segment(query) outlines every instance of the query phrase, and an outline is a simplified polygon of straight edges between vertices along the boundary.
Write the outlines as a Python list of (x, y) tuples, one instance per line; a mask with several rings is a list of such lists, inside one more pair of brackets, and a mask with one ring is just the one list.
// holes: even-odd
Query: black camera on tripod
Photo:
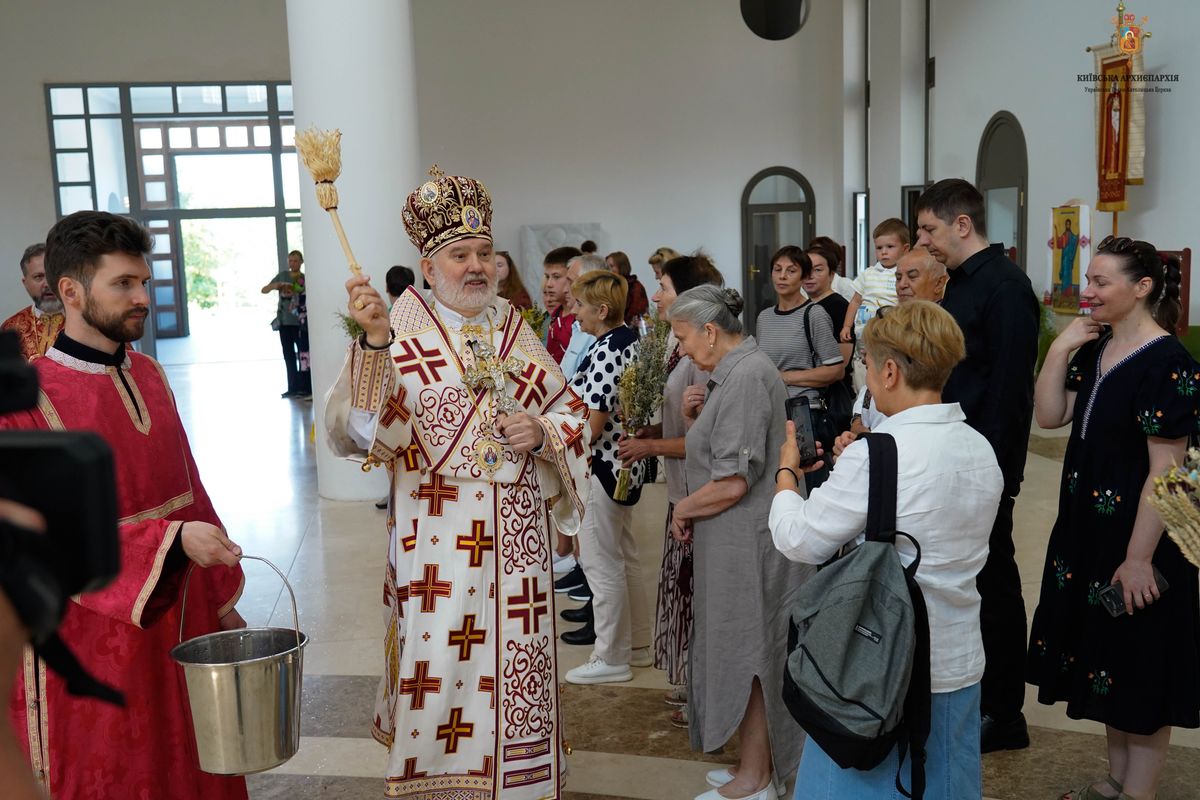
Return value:
[[(0, 496), (38, 510), (46, 520), (45, 533), (31, 531), (6, 521), (0, 521), (0, 586), (30, 633), (35, 649), (50, 643), (72, 595), (103, 588), (119, 573), (120, 559), (114, 467), (111, 450), (101, 437), (89, 432), (32, 430), (0, 430)], [(22, 358), (15, 333), (0, 332), (0, 415), (36, 409), (39, 398), (37, 371)]]

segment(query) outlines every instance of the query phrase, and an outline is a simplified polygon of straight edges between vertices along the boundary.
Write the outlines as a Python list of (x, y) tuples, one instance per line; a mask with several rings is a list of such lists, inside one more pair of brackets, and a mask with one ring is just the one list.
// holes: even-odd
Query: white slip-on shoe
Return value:
[(645, 647), (632, 650), (631, 653), (630, 666), (640, 668), (651, 667), (653, 664), (653, 656), (649, 647)]
[[(710, 771), (706, 774), (706, 782), (711, 786), (718, 788), (730, 782), (734, 777), (727, 767)], [(778, 797), (783, 797), (787, 794), (786, 786), (780, 782), (776, 774), (772, 772), (772, 784)]]
[(773, 786), (769, 784), (768, 786), (757, 792), (737, 798), (727, 798), (719, 793), (719, 789), (715, 788), (695, 797), (694, 800), (776, 800), (777, 794)]
[(583, 685), (622, 682), (631, 681), (633, 676), (629, 665), (610, 665), (594, 654), (587, 662), (575, 668), (568, 671), (564, 677), (568, 683)]

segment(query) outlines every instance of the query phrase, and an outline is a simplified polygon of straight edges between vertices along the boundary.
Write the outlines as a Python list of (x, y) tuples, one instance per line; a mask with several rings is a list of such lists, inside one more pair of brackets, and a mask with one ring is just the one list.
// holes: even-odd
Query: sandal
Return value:
[(667, 705), (678, 707), (687, 705), (687, 685), (672, 688), (664, 697), (664, 701)]
[(687, 729), (688, 727), (688, 719), (687, 706), (678, 709), (670, 715), (670, 721), (673, 726), (678, 728)]
[(1118, 793), (1116, 797), (1110, 797), (1101, 793), (1093, 788), (1091, 783), (1077, 790), (1070, 791), (1062, 795), (1060, 800), (1123, 800), (1129, 796), (1123, 794), (1123, 785), (1115, 780), (1110, 774), (1103, 779), (1106, 784)]

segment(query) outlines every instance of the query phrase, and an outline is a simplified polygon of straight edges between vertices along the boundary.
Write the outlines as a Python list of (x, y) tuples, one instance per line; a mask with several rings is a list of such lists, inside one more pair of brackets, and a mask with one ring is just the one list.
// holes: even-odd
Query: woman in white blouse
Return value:
[[(914, 301), (890, 310), (886, 316), (869, 322), (864, 332), (868, 384), (879, 410), (888, 417), (876, 430), (894, 437), (898, 453), (897, 527), (919, 541), (922, 557), (916, 576), (927, 603), (931, 638), (932, 727), (927, 744), (927, 800), (981, 798), (979, 687), (984, 665), (976, 576), (987, 557), (989, 535), (1004, 481), (988, 440), (968, 426), (958, 403), (942, 404), (941, 392), (950, 372), (965, 355), (963, 335), (949, 313), (929, 301)], [(776, 548), (791, 560), (820, 565), (864, 531), (867, 513), (869, 476), (867, 443), (858, 441), (844, 449), (829, 479), (806, 499), (795, 491), (800, 470), (792, 423), (783, 447), (769, 524)], [(796, 784), (797, 799), (893, 797), (897, 763), (895, 752), (872, 771), (842, 770), (810, 739), (805, 746)], [(902, 562), (909, 563), (915, 554), (908, 540), (896, 540)]]

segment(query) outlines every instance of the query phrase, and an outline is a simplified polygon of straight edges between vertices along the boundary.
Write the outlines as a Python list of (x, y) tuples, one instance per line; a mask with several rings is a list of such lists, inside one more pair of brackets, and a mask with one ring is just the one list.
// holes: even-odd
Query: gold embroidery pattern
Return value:
[[(144, 435), (148, 435), (151, 428), (150, 413), (132, 373), (128, 368), (130, 362), (127, 356), (124, 366), (120, 369), (125, 369), (129, 390), (133, 396), (132, 400), (123, 389), (121, 378), (118, 374), (118, 368), (108, 366), (106, 370), (114, 384), (117, 393), (121, 398), (131, 422), (136, 430)], [(138, 412), (140, 408), (143, 418), (139, 419)]]
[(238, 587), (231, 598), (223, 605), (219, 608), (217, 614), (218, 618), (223, 617), (235, 608), (236, 604), (240, 599), (243, 593), (245, 584), (245, 577), (243, 573), (240, 579)]
[(434, 324), (431, 314), (415, 288), (410, 286), (396, 301), (391, 310), (389, 320), (394, 333), (399, 336), (419, 335), (433, 328)]
[(493, 796), (492, 791), (494, 781), (491, 777), (479, 776), (443, 774), (433, 777), (408, 780), (389, 778), (386, 783), (385, 796), (391, 798), (402, 797), (408, 800), (446, 800), (450, 797), (454, 800), (491, 800)]
[(158, 549), (148, 577), (139, 594), (132, 609), (131, 621), (136, 627), (141, 627), (141, 619), (145, 606), (158, 583), (167, 554), (182, 526), (183, 521), (176, 521), (169, 524), (165, 532), (163, 540)]
[[(544, 442), (538, 456), (552, 463), (558, 471), (563, 490), (569, 497), (575, 508), (578, 519), (583, 520), (584, 509), (568, 463), (566, 458), (565, 447), (559, 431), (547, 417), (535, 417), (544, 434)], [(550, 500), (554, 501), (561, 499), (561, 495)]]
[(194, 499), (193, 492), (190, 486), (190, 474), (188, 475), (189, 489), (185, 492), (155, 508), (144, 511), (118, 520), (118, 525), (128, 525), (135, 524), (152, 519), (161, 519), (180, 509), (192, 503)]
[(51, 430), (65, 430), (65, 426), (62, 422), (60, 417), (49, 398), (44, 391), (39, 390), (38, 409), (42, 414)]
[(540, 340), (523, 318), (519, 318), (516, 347), (522, 351), (527, 358), (546, 370), (549, 375), (561, 383), (566, 384), (566, 379), (559, 365), (548, 353)]
[(394, 379), (394, 369), (392, 365), (390, 348), (379, 350), (365, 350), (356, 343), (352, 348), (351, 380), (352, 384), (352, 407), (372, 413), (379, 411)]
[[(27, 645), (23, 649), (23, 675), (26, 709), (26, 725), (30, 760), (37, 779), (43, 790), (48, 788), (48, 773), (43, 745), (47, 741), (40, 736), (40, 718), (44, 714), (43, 699), (40, 684), (36, 677), (40, 662), (35, 655), (31, 646)], [(32, 700), (30, 694), (36, 690), (38, 699)]]

